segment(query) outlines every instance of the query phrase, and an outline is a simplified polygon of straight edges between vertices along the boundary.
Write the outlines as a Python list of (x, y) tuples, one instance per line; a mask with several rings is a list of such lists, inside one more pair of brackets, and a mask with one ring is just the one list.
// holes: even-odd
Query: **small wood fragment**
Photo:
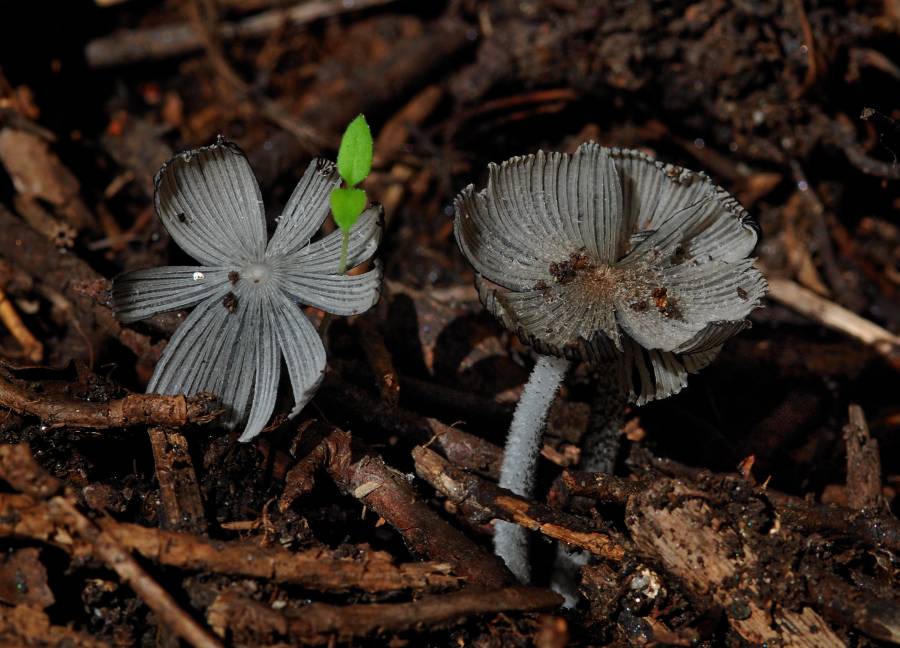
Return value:
[(847, 457), (847, 490), (849, 507), (858, 510), (875, 510), (886, 511), (886, 503), (881, 491), (882, 477), (881, 463), (878, 442), (870, 436), (868, 426), (862, 408), (854, 404), (849, 406), (849, 422), (844, 428), (844, 435)]
[(207, 532), (208, 526), (199, 485), (186, 438), (180, 431), (169, 427), (151, 426), (148, 430), (152, 448), (157, 478), (160, 488), (159, 526), (168, 530), (180, 530), (203, 534)]

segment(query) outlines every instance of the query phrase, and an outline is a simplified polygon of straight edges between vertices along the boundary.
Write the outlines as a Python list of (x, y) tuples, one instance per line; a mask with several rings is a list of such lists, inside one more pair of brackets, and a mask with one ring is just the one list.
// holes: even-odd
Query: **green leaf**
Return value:
[(339, 173), (346, 184), (352, 187), (360, 183), (370, 173), (373, 156), (373, 142), (369, 126), (361, 113), (349, 124), (343, 135), (340, 145), (337, 158), (337, 165)]
[(332, 190), (330, 197), (330, 203), (334, 219), (338, 226), (343, 230), (348, 231), (356, 222), (366, 206), (367, 200), (366, 192), (360, 189), (346, 188), (337, 188)]

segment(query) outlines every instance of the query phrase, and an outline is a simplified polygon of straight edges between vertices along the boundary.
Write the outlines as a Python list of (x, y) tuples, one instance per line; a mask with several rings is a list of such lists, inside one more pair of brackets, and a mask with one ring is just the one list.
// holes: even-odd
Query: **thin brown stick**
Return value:
[[(296, 585), (320, 591), (339, 592), (357, 590), (373, 593), (407, 590), (437, 590), (457, 587), (462, 580), (451, 573), (451, 566), (446, 563), (424, 562), (396, 564), (388, 553), (362, 549), (353, 555), (324, 549), (313, 549), (297, 552), (288, 551), (278, 546), (261, 546), (255, 542), (233, 541), (211, 541), (188, 533), (150, 528), (103, 518), (98, 521), (99, 526), (125, 548), (159, 564), (186, 570), (234, 575)], [(0, 537), (29, 539), (51, 544), (79, 558), (93, 557), (93, 545), (56, 533), (57, 529), (49, 514), (48, 506), (28, 495), (0, 494)]]
[(523, 498), (492, 483), (458, 469), (436, 453), (421, 446), (412, 450), (417, 474), (448, 498), (465, 509), (470, 517), (483, 521), (499, 518), (538, 532), (548, 537), (588, 551), (594, 554), (613, 561), (621, 561), (625, 555), (625, 548), (608, 535), (597, 530), (590, 521)]
[(314, 645), (333, 645), (335, 641), (346, 642), (358, 637), (399, 632), (421, 627), (431, 629), (456, 624), (473, 615), (518, 611), (532, 611), (556, 608), (562, 603), (562, 597), (550, 590), (522, 587), (512, 587), (498, 590), (467, 590), (439, 596), (430, 596), (408, 603), (366, 604), (339, 606), (316, 603), (281, 613), (239, 594), (227, 593), (219, 597), (209, 609), (208, 618), (210, 625), (222, 630), (227, 628), (242, 641), (253, 643), (253, 638), (268, 637), (274, 634), (285, 638), (293, 644)]
[(214, 397), (208, 394), (201, 394), (189, 397), (148, 394), (133, 394), (103, 403), (61, 397), (51, 398), (45, 394), (37, 395), (18, 385), (0, 372), (0, 407), (7, 408), (18, 413), (37, 416), (46, 427), (69, 427), (101, 429), (142, 425), (161, 425), (178, 426), (210, 422), (220, 413)]

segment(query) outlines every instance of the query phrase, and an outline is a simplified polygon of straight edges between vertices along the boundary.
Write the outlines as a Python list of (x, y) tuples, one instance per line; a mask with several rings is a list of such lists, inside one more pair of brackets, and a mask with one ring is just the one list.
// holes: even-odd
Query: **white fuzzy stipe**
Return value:
[[(514, 414), (503, 455), (499, 485), (520, 496), (531, 497), (534, 485), (536, 465), (543, 431), (548, 412), (569, 367), (569, 360), (540, 355), (524, 389)], [(525, 529), (514, 524), (497, 521), (495, 525), (494, 545), (496, 554), (501, 557), (516, 577), (524, 583), (530, 580), (530, 568), (527, 555), (527, 535)]]

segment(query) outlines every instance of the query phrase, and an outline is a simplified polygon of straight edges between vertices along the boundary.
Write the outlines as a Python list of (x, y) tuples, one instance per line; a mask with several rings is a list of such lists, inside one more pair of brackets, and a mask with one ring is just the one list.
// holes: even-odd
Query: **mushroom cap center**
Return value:
[(262, 263), (255, 263), (243, 267), (240, 274), (242, 278), (252, 283), (257, 284), (265, 283), (271, 279), (272, 275), (272, 268), (268, 264)]

